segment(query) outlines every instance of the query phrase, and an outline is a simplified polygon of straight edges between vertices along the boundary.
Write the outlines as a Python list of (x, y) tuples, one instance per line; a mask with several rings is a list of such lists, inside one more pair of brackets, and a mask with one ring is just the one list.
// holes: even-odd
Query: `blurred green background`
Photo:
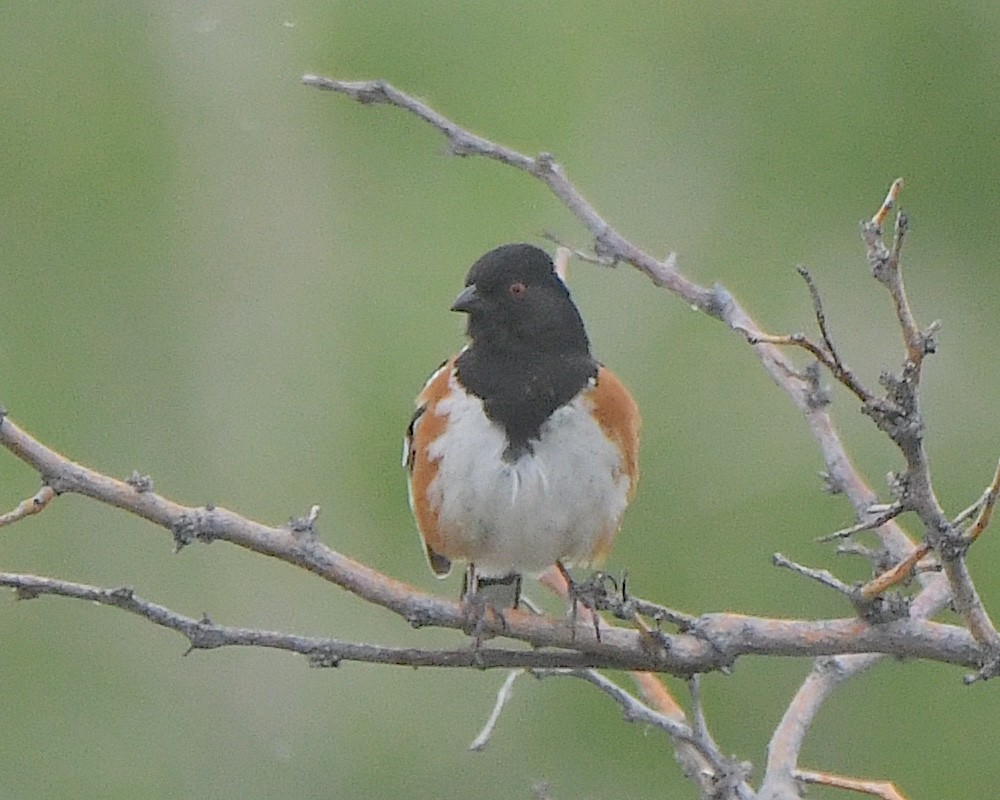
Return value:
[[(347, 79), (385, 77), (472, 129), (529, 153), (548, 149), (611, 222), (654, 254), (678, 251), (682, 268), (700, 283), (722, 282), (771, 331), (810, 329), (811, 307), (794, 265), (814, 271), (845, 358), (869, 384), (902, 358), (890, 303), (868, 275), (857, 230), (899, 174), (913, 225), (904, 267), (920, 321), (943, 320), (940, 354), (927, 364), (925, 398), (930, 452), (942, 503), (956, 513), (982, 492), (998, 455), (997, 360), (1000, 18), (993, 3), (358, 3), (355, 2), (5, 3), (0, 39), (0, 400), (19, 424), (73, 458), (112, 474), (150, 473), (159, 492), (189, 504), (215, 502), (276, 525), (318, 503), (325, 543), (419, 586), (455, 596), (459, 582), (435, 583), (419, 552), (398, 461), (400, 435), (427, 372), (461, 343), (461, 320), (447, 310), (469, 264), (489, 247), (553, 232), (584, 247), (589, 239), (539, 183), (494, 163), (447, 157), (441, 137), (411, 117), (299, 86), (306, 71)], [(622, 722), (619, 710), (587, 685), (522, 680), (487, 752), (465, 751), (488, 714), (503, 674), (356, 666), (321, 671), (283, 653), (228, 650), (183, 657), (185, 640), (117, 611), (51, 598), (17, 604), (9, 593), (0, 600), (4, 717), (0, 780), (2, 798), (528, 797), (544, 781), (554, 798), (693, 797), (661, 735)], [(629, 571), (635, 592), (690, 612), (725, 610), (793, 616), (839, 616), (849, 610), (832, 594), (769, 565), (774, 550), (858, 580), (866, 570), (812, 539), (852, 521), (845, 501), (820, 493), (820, 458), (803, 424), (739, 339), (630, 270), (574, 265), (570, 281), (598, 354), (632, 385), (645, 415), (642, 486), (608, 568)], [(220, 544), (173, 553), (168, 533), (82, 498), (70, 497), (2, 534), (2, 568), (134, 589), (181, 612), (227, 623), (389, 643), (462, 644), (459, 633), (417, 631), (300, 571)], [(802, 765), (893, 779), (910, 798), (988, 796), (995, 788), (997, 686), (963, 687), (959, 668), (887, 662), (848, 686), (825, 707), (807, 741)], [(769, 735), (810, 663), (747, 658), (731, 676), (708, 675), (703, 692), (721, 748), (762, 765)], [(853, 455), (880, 492), (899, 458), (840, 392), (833, 408)], [(989, 535), (972, 551), (971, 566), (989, 608), (1000, 609), (1000, 541)], [(0, 506), (9, 508), (38, 488), (35, 475), (0, 452)]]

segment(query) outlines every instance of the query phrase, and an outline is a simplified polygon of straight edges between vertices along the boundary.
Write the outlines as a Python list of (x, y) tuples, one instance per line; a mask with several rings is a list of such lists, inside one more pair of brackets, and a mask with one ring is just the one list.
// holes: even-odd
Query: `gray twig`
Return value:
[(685, 722), (679, 721), (657, 711), (618, 685), (595, 670), (547, 670), (534, 672), (540, 677), (573, 677), (585, 680), (613, 699), (621, 708), (627, 721), (651, 725), (663, 731), (676, 742), (692, 749), (703, 759), (705, 774), (693, 776), (702, 785), (705, 796), (737, 800), (750, 800), (754, 795), (746, 781), (750, 773), (750, 765), (723, 757), (709, 737), (701, 736)]
[[(901, 503), (897, 502), (879, 510), (879, 512), (873, 516), (869, 513), (868, 518), (856, 524), (816, 538), (817, 543), (825, 543), (839, 539), (847, 538), (857, 533), (877, 529), (906, 511), (906, 507)], [(874, 513), (874, 506), (870, 511)]]
[(785, 568), (818, 582), (823, 585), (849, 597), (854, 595), (855, 589), (839, 579), (827, 570), (823, 569), (810, 568), (792, 561), (780, 553), (773, 553), (771, 562), (776, 566)]
[(470, 745), (469, 750), (480, 751), (486, 748), (491, 740), (495, 729), (504, 708), (513, 696), (513, 685), (517, 678), (524, 674), (524, 669), (519, 668), (510, 671), (498, 691), (494, 707), (483, 728)]

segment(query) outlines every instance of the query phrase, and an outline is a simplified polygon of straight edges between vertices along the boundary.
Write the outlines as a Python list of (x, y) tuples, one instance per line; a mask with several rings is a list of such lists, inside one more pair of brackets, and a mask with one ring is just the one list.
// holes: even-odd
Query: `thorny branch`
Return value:
[[(389, 104), (407, 111), (443, 133), (454, 155), (487, 157), (540, 179), (591, 233), (600, 263), (629, 263), (691, 305), (746, 337), (764, 368), (805, 418), (823, 456), (828, 487), (849, 499), (857, 524), (836, 532), (841, 539), (872, 529), (901, 581), (924, 554), (934, 551), (945, 575), (918, 572), (921, 588), (904, 616), (874, 623), (858, 618), (819, 621), (773, 620), (729, 614), (685, 615), (623, 594), (620, 602), (607, 604), (622, 620), (647, 615), (658, 627), (638, 631), (601, 622), (572, 628), (564, 621), (511, 609), (500, 618), (470, 619), (462, 605), (424, 594), (325, 547), (315, 536), (316, 508), (306, 517), (279, 528), (265, 526), (218, 507), (188, 508), (153, 493), (148, 478), (115, 479), (76, 464), (31, 438), (0, 411), (0, 443), (42, 475), (43, 489), (0, 518), (0, 526), (42, 511), (59, 493), (76, 492), (131, 512), (170, 530), (178, 548), (196, 541), (223, 540), (301, 567), (405, 618), (413, 626), (436, 625), (521, 640), (536, 649), (509, 650), (498, 647), (436, 651), (384, 647), (224, 626), (187, 617), (138, 597), (130, 588), (106, 589), (30, 575), (0, 574), (0, 585), (14, 587), (22, 599), (48, 594), (88, 600), (122, 609), (184, 634), (193, 650), (235, 645), (276, 647), (305, 655), (316, 665), (334, 665), (345, 659), (392, 664), (523, 668), (584, 678), (615, 699), (628, 713), (660, 727), (673, 738), (678, 756), (705, 798), (798, 798), (798, 782), (818, 783), (890, 798), (901, 797), (891, 785), (800, 769), (797, 756), (814, 716), (833, 690), (886, 655), (926, 658), (978, 668), (975, 678), (996, 674), (1000, 641), (968, 574), (964, 555), (988, 523), (1000, 488), (1000, 468), (982, 499), (950, 522), (934, 495), (926, 458), (918, 390), (924, 357), (935, 350), (936, 323), (921, 331), (909, 306), (899, 266), (909, 220), (898, 214), (890, 247), (882, 242), (882, 229), (903, 183), (895, 181), (879, 211), (861, 227), (873, 276), (889, 290), (903, 334), (907, 357), (899, 376), (883, 375), (884, 398), (876, 396), (853, 375), (834, 346), (818, 290), (810, 274), (803, 269), (821, 336), (818, 344), (802, 334), (777, 336), (763, 332), (723, 286), (701, 287), (680, 273), (673, 254), (659, 261), (622, 237), (575, 188), (550, 153), (530, 157), (467, 131), (422, 102), (382, 81), (344, 82), (307, 75), (302, 82), (368, 104)], [(691, 676), (729, 667), (737, 657), (749, 654), (819, 656), (771, 739), (765, 775), (755, 796), (743, 765), (723, 757), (707, 729), (696, 676), (691, 678), (693, 723), (651, 671)], [(780, 349), (788, 344), (804, 349), (859, 398), (863, 409), (900, 449), (907, 469), (894, 482), (894, 503), (884, 504), (852, 466), (827, 411), (828, 402), (815, 369), (798, 370)], [(594, 671), (599, 666), (631, 669), (643, 700), (639, 700)], [(895, 516), (913, 511), (924, 527), (924, 544), (918, 547), (896, 523)], [(960, 611), (967, 628), (928, 621), (950, 601)], [(798, 570), (840, 589), (835, 578), (804, 567)], [(888, 571), (867, 587), (889, 588)], [(679, 627), (673, 636), (658, 629), (662, 622)]]

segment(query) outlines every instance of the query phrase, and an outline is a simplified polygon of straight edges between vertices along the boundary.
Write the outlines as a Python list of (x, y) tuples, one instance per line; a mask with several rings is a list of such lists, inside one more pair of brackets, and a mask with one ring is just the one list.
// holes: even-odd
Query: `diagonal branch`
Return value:
[(818, 288), (810, 272), (800, 265), (796, 270), (806, 283), (811, 297), (814, 313), (822, 339), (822, 345), (815, 343), (804, 334), (800, 333), (785, 335), (778, 335), (746, 332), (748, 342), (753, 345), (765, 343), (781, 346), (797, 346), (809, 352), (817, 361), (828, 369), (835, 379), (852, 392), (864, 404), (880, 404), (874, 396), (842, 361), (829, 333), (826, 316)]
[(866, 780), (851, 778), (830, 773), (807, 770), (797, 770), (794, 777), (802, 783), (819, 785), (842, 789), (868, 795), (886, 800), (907, 800), (891, 782)]
[(568, 179), (551, 154), (544, 153), (531, 157), (469, 132), (417, 99), (381, 80), (353, 82), (346, 82), (313, 75), (303, 75), (302, 83), (323, 90), (337, 92), (363, 104), (388, 104), (406, 110), (434, 127), (447, 137), (451, 153), (460, 156), (478, 156), (491, 159), (531, 174), (546, 184), (551, 190), (594, 236), (598, 254), (630, 263), (648, 276), (656, 285), (669, 288), (703, 311), (710, 311), (714, 302), (713, 293), (691, 282), (678, 271), (673, 254), (661, 262), (640, 250), (609, 225)]
[(546, 670), (535, 672), (540, 677), (560, 676), (579, 678), (589, 683), (611, 698), (620, 706), (627, 721), (650, 725), (663, 731), (679, 746), (678, 751), (689, 750), (696, 755), (701, 763), (699, 774), (690, 776), (700, 784), (703, 796), (739, 800), (749, 800), (754, 796), (747, 782), (751, 769), (749, 764), (725, 757), (708, 737), (703, 736), (699, 730), (671, 714), (663, 713), (643, 702), (617, 684), (595, 670)]
[(604, 661), (603, 666), (615, 666), (615, 659), (597, 659), (584, 653), (561, 650), (511, 650), (489, 647), (433, 650), (416, 648), (401, 648), (344, 641), (326, 637), (312, 637), (265, 630), (219, 625), (206, 618), (197, 619), (180, 614), (166, 607), (141, 598), (128, 587), (104, 588), (32, 575), (0, 573), (0, 585), (15, 589), (19, 599), (24, 600), (50, 595), (82, 600), (127, 611), (162, 627), (179, 632), (188, 639), (191, 651), (237, 646), (272, 648), (306, 656), (313, 666), (334, 667), (345, 661), (418, 667), (473, 667), (483, 669), (516, 667), (544, 669), (573, 669), (594, 665), (596, 661)]
[[(686, 303), (721, 321), (731, 329), (747, 337), (766, 336), (753, 319), (723, 286), (702, 287), (686, 278), (678, 269), (672, 256), (660, 262), (620, 236), (597, 212), (568, 179), (549, 153), (533, 158), (479, 136), (470, 133), (417, 99), (381, 80), (350, 82), (306, 74), (301, 80), (305, 85), (342, 94), (362, 104), (378, 103), (392, 105), (416, 116), (442, 133), (458, 155), (490, 158), (525, 172), (545, 183), (553, 193), (582, 223), (595, 239), (595, 247), (599, 255), (630, 264), (650, 277), (656, 285), (667, 288)], [(806, 420), (822, 452), (831, 485), (846, 495), (860, 521), (878, 498), (852, 465), (826, 411), (814, 402), (812, 386), (775, 345), (763, 343), (754, 347), (754, 351), (768, 375), (783, 389)], [(904, 557), (914, 545), (898, 526), (890, 522), (879, 529), (885, 545), (896, 557)]]
[(816, 542), (825, 543), (839, 539), (849, 538), (854, 534), (879, 528), (886, 523), (896, 518), (907, 510), (901, 503), (897, 502), (884, 506), (875, 506), (869, 509), (869, 518), (848, 527), (817, 537)]
[(978, 511), (974, 520), (965, 534), (965, 539), (970, 543), (974, 543), (990, 524), (994, 508), (1000, 495), (1000, 462), (999, 460), (992, 481), (978, 504)]

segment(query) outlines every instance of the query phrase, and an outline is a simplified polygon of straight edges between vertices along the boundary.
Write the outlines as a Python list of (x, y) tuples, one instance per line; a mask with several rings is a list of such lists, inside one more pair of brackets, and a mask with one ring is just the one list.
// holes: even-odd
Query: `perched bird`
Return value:
[(583, 321), (549, 255), (529, 244), (510, 244), (487, 252), (473, 265), (451, 310), (467, 314), (468, 345), (434, 372), (419, 395), (403, 448), (410, 500), (430, 568), (438, 578), (448, 575), (454, 560), (468, 563), (463, 597), (467, 599), (489, 587), (509, 587), (504, 604), (517, 604), (522, 574), (537, 575), (553, 566), (597, 566), (606, 558), (636, 487), (639, 413), (631, 394), (611, 371), (593, 358)]

